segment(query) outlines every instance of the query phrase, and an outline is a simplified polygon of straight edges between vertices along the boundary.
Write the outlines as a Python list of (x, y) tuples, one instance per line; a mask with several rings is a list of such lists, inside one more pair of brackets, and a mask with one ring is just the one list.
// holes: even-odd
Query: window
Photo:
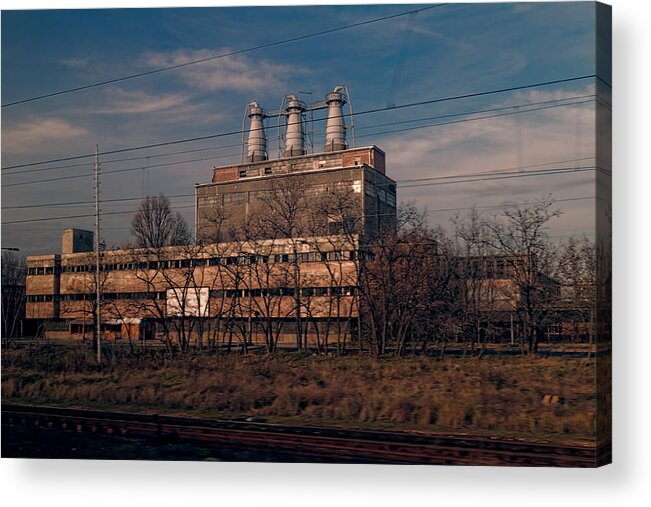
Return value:
[(300, 253), (299, 256), (299, 262), (313, 262), (316, 260), (315, 255), (315, 253)]
[(265, 167), (264, 172), (264, 174), (272, 174), (272, 167)]
[(240, 179), (242, 177), (246, 177), (247, 175), (247, 171), (245, 170), (241, 170), (239, 171), (239, 175)]

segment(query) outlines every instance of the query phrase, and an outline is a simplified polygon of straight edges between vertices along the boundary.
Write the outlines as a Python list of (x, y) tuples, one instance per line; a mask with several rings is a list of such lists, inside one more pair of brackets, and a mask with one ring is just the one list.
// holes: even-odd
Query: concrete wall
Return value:
[(62, 236), (62, 254), (67, 254), (83, 252), (92, 252), (94, 249), (94, 233), (91, 231), (70, 228), (72, 229), (65, 229)]
[[(196, 288), (205, 287), (211, 291), (209, 316), (248, 317), (249, 314), (282, 318), (294, 314), (295, 298), (291, 295), (265, 289), (293, 289), (296, 284), (294, 276), (298, 270), (298, 287), (309, 292), (309, 288), (350, 287), (356, 285), (356, 262), (350, 259), (350, 252), (357, 248), (343, 237), (307, 238), (298, 243), (283, 241), (165, 248), (158, 251), (139, 249), (108, 251), (102, 254), (103, 270), (99, 276), (103, 295), (102, 318), (149, 317), (159, 318), (166, 315), (166, 289), (178, 288), (192, 295)], [(92, 254), (61, 255), (56, 274), (27, 275), (27, 296), (47, 297), (50, 301), (27, 301), (27, 319), (58, 319), (91, 318), (94, 310), (95, 275), (92, 269), (94, 259)], [(343, 291), (341, 295), (306, 294), (301, 296), (302, 315), (315, 318), (338, 316), (348, 317), (357, 314), (356, 297)], [(47, 261), (42, 257), (28, 257), (28, 270)], [(300, 256), (298, 266), (291, 259), (295, 251)], [(55, 256), (50, 256), (49, 261), (53, 266)], [(252, 290), (250, 299), (247, 290)]]
[(385, 152), (374, 146), (339, 151), (314, 154), (248, 163), (213, 168), (213, 182), (218, 183), (262, 176), (289, 174), (294, 172), (317, 171), (323, 169), (361, 165), (367, 165), (384, 174), (385, 170)]

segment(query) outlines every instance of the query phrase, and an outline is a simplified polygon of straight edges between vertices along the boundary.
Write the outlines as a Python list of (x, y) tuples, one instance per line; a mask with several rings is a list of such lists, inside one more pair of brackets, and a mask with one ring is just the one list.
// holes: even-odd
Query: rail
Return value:
[(412, 433), (295, 426), (227, 420), (210, 420), (152, 414), (141, 414), (9, 404), (2, 404), (2, 425), (57, 429), (80, 433), (86, 432), (135, 438), (152, 437), (172, 439), (184, 442), (198, 442), (230, 450), (244, 450), (310, 459), (315, 458), (329, 462), (408, 464), (430, 464), (512, 466), (594, 467), (611, 462), (611, 442), (578, 444), (560, 444), (543, 441), (533, 441), (464, 435), (424, 435)]

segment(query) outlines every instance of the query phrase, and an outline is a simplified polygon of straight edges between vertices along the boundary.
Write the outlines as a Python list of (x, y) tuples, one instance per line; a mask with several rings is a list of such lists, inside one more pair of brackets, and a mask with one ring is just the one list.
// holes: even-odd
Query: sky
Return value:
[[(61, 232), (66, 227), (94, 228), (93, 157), (20, 167), (13, 166), (94, 153), (96, 143), (102, 152), (239, 131), (246, 105), (254, 99), (267, 109), (278, 109), (283, 96), (292, 93), (309, 102), (320, 100), (338, 84), (348, 85), (353, 105), (357, 146), (376, 145), (387, 153), (387, 174), (398, 182), (398, 201), (413, 201), (433, 225), (449, 226), (451, 218), (473, 206), (496, 214), (507, 205), (551, 196), (564, 214), (550, 225), (552, 240), (563, 241), (571, 236), (594, 235), (595, 177), (595, 79), (588, 79), (408, 107), (403, 105), (595, 74), (594, 4), (590, 2), (559, 3), (447, 4), (435, 8), (280, 45), (258, 49), (181, 68), (2, 108), (2, 245), (29, 255), (59, 253)], [(12, 11), (2, 11), (2, 104), (152, 70), (423, 8), (419, 5), (366, 5), (362, 6)], [(101, 155), (102, 238), (109, 247), (130, 242), (129, 223), (141, 197), (162, 192), (171, 197), (172, 204), (193, 224), (193, 184), (211, 181), (212, 167), (239, 162), (241, 133), (141, 150)], [(526, 172), (554, 168), (575, 169), (564, 174), (531, 175), (481, 181), (466, 175), (494, 171)], [(322, 151), (324, 126), (322, 113), (314, 113), (314, 152)], [(276, 154), (275, 131), (269, 128), (270, 154)]]

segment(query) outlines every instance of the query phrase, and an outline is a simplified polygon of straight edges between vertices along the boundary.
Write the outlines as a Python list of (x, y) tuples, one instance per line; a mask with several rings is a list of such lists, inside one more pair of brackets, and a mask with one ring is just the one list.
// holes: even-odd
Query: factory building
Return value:
[[(364, 245), (384, 231), (396, 230), (396, 183), (386, 175), (385, 153), (376, 146), (356, 147), (348, 134), (353, 132), (352, 112), (343, 110), (350, 101), (346, 87), (338, 86), (322, 100), (308, 105), (291, 94), (283, 98), (280, 110), (266, 110), (254, 101), (246, 107), (243, 125), (242, 158), (239, 164), (213, 168), (211, 182), (196, 185), (195, 220), (196, 244), (155, 249), (129, 249), (102, 251), (100, 276), (102, 333), (107, 340), (162, 338), (179, 342), (225, 343), (229, 342), (276, 344), (336, 340), (352, 340), (358, 328), (359, 304), (356, 289), (359, 264), (367, 254)], [(28, 257), (26, 318), (40, 324), (48, 338), (89, 339), (93, 336), (96, 286), (92, 232), (69, 228), (63, 234), (62, 253)], [(304, 204), (291, 228), (274, 227), (277, 202), (292, 195)], [(311, 133), (314, 111), (326, 110), (326, 138), (315, 152)], [(278, 158), (270, 158), (266, 131), (275, 120)], [(267, 226), (255, 228), (244, 226), (257, 218), (265, 219)], [(325, 213), (320, 206), (330, 199), (340, 205)]]
[[(249, 121), (248, 138), (240, 164), (213, 168), (212, 182), (196, 185), (196, 233), (198, 241), (207, 242), (234, 239), (233, 231), (253, 215), (264, 212), (277, 197), (291, 198), (291, 193), (304, 194), (312, 203), (315, 210), (319, 200), (329, 195), (347, 199), (347, 212), (339, 216), (322, 214), (321, 220), (297, 225), (314, 234), (325, 235), (345, 232), (359, 234), (362, 242), (374, 239), (384, 231), (396, 229), (396, 183), (386, 175), (385, 153), (376, 146), (360, 147), (349, 147), (343, 107), (347, 101), (344, 87), (339, 86), (323, 100), (307, 105), (292, 95), (285, 97), (281, 109), (267, 112), (256, 102), (249, 103), (246, 113)], [(309, 154), (306, 141), (308, 126), (305, 115), (320, 109), (327, 109), (326, 136), (322, 152)], [(278, 121), (278, 159), (269, 160), (266, 132), (263, 121), (268, 118), (282, 118), (286, 122)]]
[[(175, 342), (181, 332), (187, 333), (187, 340), (224, 343), (229, 340), (279, 344), (295, 343), (297, 319), (303, 336), (312, 340), (319, 334), (332, 336), (336, 327), (350, 336), (356, 327), (358, 308), (355, 286), (359, 255), (358, 246), (347, 237), (332, 236), (323, 238), (295, 238), (291, 240), (263, 240), (245, 243), (235, 242), (150, 249), (128, 249), (103, 252), (100, 276), (102, 328), (106, 340), (161, 338), (165, 336)], [(33, 256), (28, 258), (26, 318), (42, 322), (49, 339), (93, 339), (96, 284), (94, 253), (75, 252), (59, 255)]]

